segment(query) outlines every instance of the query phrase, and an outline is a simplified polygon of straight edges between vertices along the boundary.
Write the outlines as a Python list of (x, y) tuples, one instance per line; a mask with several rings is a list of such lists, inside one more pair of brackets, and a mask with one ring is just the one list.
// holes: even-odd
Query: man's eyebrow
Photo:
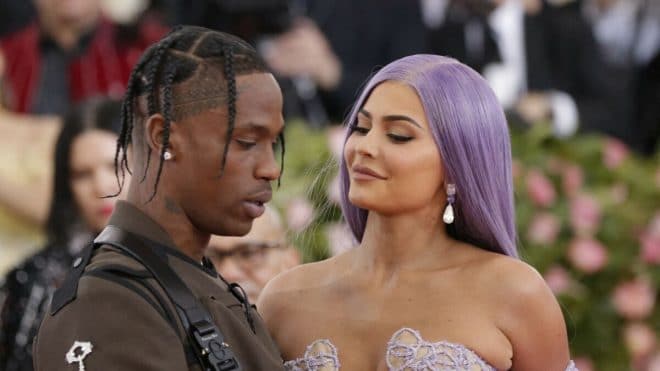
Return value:
[[(234, 130), (255, 131), (261, 134), (267, 135), (271, 135), (271, 130), (267, 125), (254, 122), (248, 122), (243, 124), (237, 125), (234, 128)], [(284, 124), (282, 127), (273, 134), (280, 135), (284, 130)]]
[[(410, 123), (418, 127), (418, 128), (422, 128), (422, 126), (413, 119), (410, 117), (403, 115), (387, 115), (383, 117), (384, 122), (385, 121), (405, 121)], [(359, 112), (360, 113), (367, 117), (367, 118), (372, 119), (372, 117), (371, 113), (364, 109), (360, 109)]]

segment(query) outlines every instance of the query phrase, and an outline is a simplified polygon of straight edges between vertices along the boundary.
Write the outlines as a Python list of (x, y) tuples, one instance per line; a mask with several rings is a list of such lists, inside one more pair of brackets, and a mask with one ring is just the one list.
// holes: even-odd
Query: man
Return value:
[(280, 217), (275, 209), (267, 207), (265, 213), (260, 217), (256, 219), (250, 232), (242, 237), (212, 236), (207, 251), (207, 255), (221, 275), (230, 282), (237, 282), (245, 291), (250, 301), (255, 303), (261, 291), (268, 281), (280, 273), (295, 266), (300, 264), (300, 255), (297, 249), (286, 241), (286, 234)]
[(123, 128), (119, 139), (116, 159), (120, 189), (123, 185), (122, 172), (129, 170), (134, 174), (128, 185), (127, 201), (118, 203), (107, 227), (74, 264), (72, 272), (55, 296), (34, 343), (35, 370), (275, 370), (283, 368), (281, 358), (258, 315), (236, 286), (227, 284), (203, 256), (211, 234), (243, 235), (249, 232), (253, 220), (264, 213), (264, 204), (271, 199), (271, 182), (278, 179), (281, 171), (272, 147), (283, 137), (282, 92), (254, 50), (239, 38), (202, 28), (186, 26), (177, 29), (146, 51), (131, 74), (123, 107)]

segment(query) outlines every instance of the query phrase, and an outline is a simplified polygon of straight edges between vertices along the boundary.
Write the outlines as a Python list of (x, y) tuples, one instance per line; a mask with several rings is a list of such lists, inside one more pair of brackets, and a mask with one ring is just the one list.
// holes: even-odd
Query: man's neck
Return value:
[(210, 238), (210, 234), (202, 232), (193, 225), (183, 210), (179, 208), (177, 203), (165, 195), (163, 196), (158, 194), (150, 201), (144, 194), (140, 195), (136, 192), (129, 189), (127, 200), (129, 202), (157, 223), (162, 228), (166, 231), (177, 249), (187, 256), (196, 261), (201, 262), (205, 250)]

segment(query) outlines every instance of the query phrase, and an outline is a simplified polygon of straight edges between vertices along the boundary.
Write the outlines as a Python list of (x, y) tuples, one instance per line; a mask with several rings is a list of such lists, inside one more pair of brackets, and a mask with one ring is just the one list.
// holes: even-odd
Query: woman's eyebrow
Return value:
[[(383, 117), (384, 122), (385, 121), (405, 121), (410, 123), (418, 127), (418, 128), (422, 128), (422, 126), (413, 119), (411, 117), (403, 115), (387, 115)], [(370, 119), (372, 119), (372, 117), (371, 113), (363, 108), (358, 111), (358, 112), (363, 115)]]

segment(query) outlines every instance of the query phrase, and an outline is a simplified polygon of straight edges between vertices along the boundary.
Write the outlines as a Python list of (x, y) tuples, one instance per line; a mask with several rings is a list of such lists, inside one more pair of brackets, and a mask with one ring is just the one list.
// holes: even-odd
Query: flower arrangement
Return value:
[[(527, 130), (512, 129), (513, 168), (520, 253), (522, 258), (541, 272), (560, 302), (567, 324), (571, 351), (581, 371), (598, 370), (660, 370), (660, 306), (657, 302), (660, 277), (660, 153), (651, 158), (639, 158), (617, 140), (594, 135), (562, 139), (554, 139), (546, 125), (537, 125)], [(302, 250), (305, 261), (316, 261), (338, 253), (355, 245), (347, 227), (342, 221), (338, 204), (337, 159), (341, 152), (343, 129), (335, 127), (322, 131), (307, 128), (304, 124), (293, 122), (287, 128), (287, 153), (282, 188), (276, 193), (275, 204), (284, 210), (295, 244)]]

